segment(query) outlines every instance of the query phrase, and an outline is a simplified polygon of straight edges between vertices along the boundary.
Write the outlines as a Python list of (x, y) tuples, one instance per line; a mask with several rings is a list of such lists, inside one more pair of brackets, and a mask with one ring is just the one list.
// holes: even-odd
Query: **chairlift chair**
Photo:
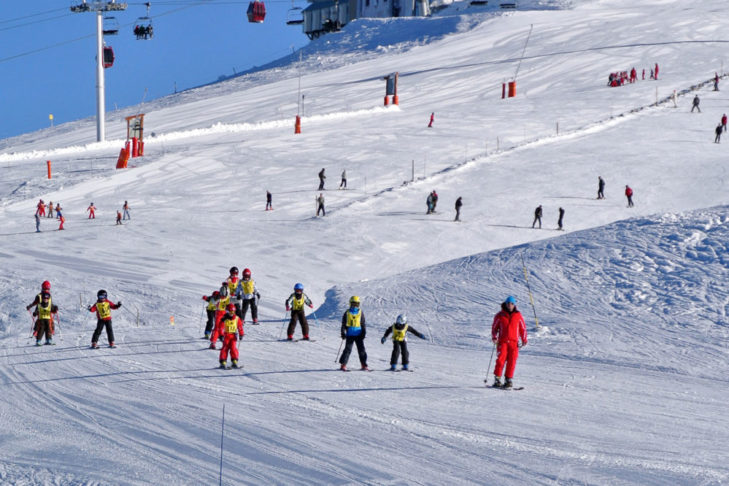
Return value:
[(103, 20), (103, 25), (102, 29), (103, 35), (117, 35), (119, 31), (119, 22), (115, 17), (111, 16), (106, 16)]
[(152, 20), (149, 14), (150, 12), (151, 2), (146, 2), (145, 4), (147, 12), (145, 16), (138, 18), (135, 23), (133, 30), (134, 36), (135, 34), (137, 40), (147, 40), (153, 38), (154, 32)]
[(254, 23), (263, 23), (266, 13), (265, 5), (263, 1), (253, 0), (255, 1), (250, 2), (247, 11), (247, 17), (249, 22)]
[(112, 67), (115, 59), (113, 48), (109, 46), (103, 46), (103, 65), (104, 69)]
[(298, 25), (303, 24), (304, 20), (303, 13), (303, 9), (300, 7), (296, 7), (293, 0), (292, 1), (292, 8), (288, 9), (287, 16), (286, 25)]

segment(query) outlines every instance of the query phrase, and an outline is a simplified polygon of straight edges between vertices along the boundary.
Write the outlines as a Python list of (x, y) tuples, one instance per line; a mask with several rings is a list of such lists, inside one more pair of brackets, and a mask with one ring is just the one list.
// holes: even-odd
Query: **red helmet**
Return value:
[(226, 310), (230, 313), (235, 313), (236, 309), (235, 305), (233, 304), (228, 304), (226, 308)]
[(42, 290), (50, 290), (51, 286), (50, 282), (46, 280), (42, 284)]
[(214, 291), (212, 295), (213, 295), (213, 298), (218, 298), (220, 296), (220, 292), (218, 291)]
[(250, 278), (251, 276), (251, 271), (249, 268), (245, 268), (243, 271), (243, 274), (242, 274), (244, 278)]

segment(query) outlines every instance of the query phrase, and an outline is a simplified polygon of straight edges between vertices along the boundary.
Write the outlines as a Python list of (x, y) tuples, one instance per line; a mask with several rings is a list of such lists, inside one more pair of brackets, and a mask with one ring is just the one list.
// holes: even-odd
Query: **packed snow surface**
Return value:
[[(714, 143), (714, 129), (727, 107), (722, 66), (729, 25), (725, 1), (595, 0), (580, 2), (521, 2), (515, 12), (457, 2), (428, 19), (359, 20), (310, 44), (298, 55), (253, 73), (109, 114), (107, 142), (96, 143), (93, 118), (0, 141), (0, 419), (0, 483), (18, 485), (219, 484), (250, 484), (720, 485), (729, 483), (727, 399), (729, 282), (726, 141)], [(261, 295), (259, 326), (246, 322), (239, 370), (217, 370), (218, 356), (202, 338), (204, 296), (218, 288), (232, 265), (250, 268)], [(529, 344), (521, 350), (514, 381), (525, 390), (508, 392), (484, 387), (492, 377), (491, 321), (506, 296), (514, 295), (529, 327)], [(356, 351), (349, 360), (350, 374), (338, 370), (341, 316), (351, 295), (360, 295), (367, 320), (368, 373), (360, 370)], [(60, 306), (56, 345), (35, 347), (26, 310), (45, 279), (52, 282), (53, 302)], [(412, 373), (388, 373), (391, 345), (378, 340), (400, 312), (428, 339), (409, 338)], [(309, 317), (313, 342), (284, 342), (285, 301), (298, 281), (315, 303)], [(96, 318), (86, 310), (102, 287), (123, 307), (112, 313), (118, 348), (88, 349)], [(124, 115), (145, 112), (145, 154), (124, 170), (113, 169), (125, 136)], [(66, 224), (45, 217), (37, 234), (33, 215), (39, 198), (63, 205)], [(383, 107), (384, 75), (399, 72), (399, 105)], [(637, 69), (638, 82), (608, 89), (609, 73)], [(501, 100), (502, 85), (517, 74), (517, 97)], [(440, 194), (436, 214), (426, 216), (426, 195), (434, 189)], [(116, 212), (128, 199), (132, 219), (115, 226)], [(325, 196), (326, 216), (315, 217), (315, 197)], [(542, 228), (532, 228), (534, 207), (544, 207)], [(596, 200), (598, 175), (606, 179), (606, 200)], [(462, 223), (454, 222), (454, 200), (463, 196)], [(564, 232), (556, 229), (558, 207), (566, 209)], [(626, 208), (625, 185), (633, 187), (635, 207)], [(274, 211), (264, 211), (266, 189), (272, 191)], [(326, 168), (326, 191), (317, 190), (320, 169)], [(689, 112), (695, 94), (701, 97), (701, 113)], [(302, 134), (294, 135), (295, 114), (302, 115)], [(336, 190), (346, 168), (348, 190)], [(85, 211), (91, 201), (98, 209), (94, 220)], [(720, 91), (713, 91), (714, 73), (721, 75)], [(649, 79), (656, 62), (660, 67), (658, 80)], [(52, 162), (52, 179), (46, 179), (46, 160)]]

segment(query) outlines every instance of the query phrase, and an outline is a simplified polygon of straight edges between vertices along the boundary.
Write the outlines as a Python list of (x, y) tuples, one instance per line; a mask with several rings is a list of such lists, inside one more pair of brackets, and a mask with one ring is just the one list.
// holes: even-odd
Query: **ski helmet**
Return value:
[(99, 290), (97, 293), (97, 298), (101, 300), (101, 299), (105, 299), (107, 298), (107, 294), (106, 290)]
[(294, 290), (297, 291), (303, 291), (304, 289), (304, 287), (302, 283), (296, 283), (294, 286)]
[(359, 296), (352, 296), (349, 300), (350, 305), (353, 306), (359, 306), (360, 302), (360, 300)]
[(235, 305), (233, 304), (228, 304), (226, 308), (226, 310), (230, 313), (235, 313), (236, 309)]
[(51, 286), (50, 282), (46, 280), (42, 284), (42, 290), (50, 290)]
[(516, 300), (513, 296), (509, 296), (505, 299), (505, 303), (511, 303), (515, 305), (516, 304)]
[(407, 317), (405, 314), (401, 314), (397, 316), (396, 323), (400, 325), (407, 324)]
[(230, 274), (235, 274), (237, 275), (239, 271), (238, 268), (239, 267), (234, 266), (230, 268)]
[(245, 268), (243, 271), (242, 276), (243, 274), (243, 278), (250, 278), (251, 276), (251, 271), (249, 268)]
[(218, 298), (220, 296), (220, 292), (218, 291), (214, 291), (212, 295), (214, 299), (215, 298)]
[(51, 294), (45, 291), (44, 291), (42, 292), (41, 293), (41, 298), (44, 299), (49, 299)]

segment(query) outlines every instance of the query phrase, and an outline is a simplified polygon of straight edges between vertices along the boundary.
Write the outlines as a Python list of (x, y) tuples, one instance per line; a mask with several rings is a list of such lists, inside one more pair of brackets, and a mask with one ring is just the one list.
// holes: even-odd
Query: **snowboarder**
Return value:
[(634, 205), (632, 199), (633, 194), (633, 190), (627, 185), (625, 187), (625, 193), (627, 200), (628, 204), (627, 207), (633, 207)]
[(434, 113), (432, 112), (430, 116), (430, 120), (428, 126), (428, 128), (431, 128), (433, 126), (434, 120)]
[(724, 113), (721, 119), (721, 123), (723, 128), (723, 130), (725, 133), (727, 129), (727, 115), (725, 114)]
[(505, 368), (503, 388), (512, 388), (512, 381), (519, 352), (519, 348), (527, 345), (527, 332), (524, 320), (516, 305), (516, 299), (509, 295), (501, 305), (501, 311), (496, 314), (492, 326), (492, 340), (498, 351), (494, 371), (495, 382), (493, 387), (502, 387), (501, 376)]
[(303, 340), (309, 340), (309, 328), (304, 309), (304, 304), (313, 309), (313, 304), (307, 295), (303, 292), (304, 286), (300, 283), (296, 283), (294, 287), (294, 292), (285, 300), (286, 311), (291, 311), (291, 315), (287, 331), (287, 340), (292, 342), (297, 320), (300, 322), (303, 336)]
[(125, 200), (124, 202), (123, 209), (123, 218), (124, 220), (131, 219), (129, 211), (130, 209), (128, 202), (128, 201)]
[(206, 339), (210, 339), (215, 323), (216, 310), (220, 296), (220, 291), (215, 291), (209, 296), (203, 296), (202, 299), (207, 302), (206, 311), (207, 315), (206, 328), (205, 326), (204, 337)]
[(459, 196), (456, 201), (455, 204), (456, 215), (454, 221), (460, 221), (460, 210), (462, 206), (462, 197)]
[(93, 203), (94, 202), (91, 202), (89, 208), (88, 206), (87, 210), (89, 213), (88, 219), (95, 219), (95, 211), (96, 209)]
[(543, 210), (541, 205), (540, 205), (535, 209), (534, 214), (534, 220), (532, 226), (533, 229), (538, 221), (539, 225), (540, 230), (542, 226), (542, 222), (541, 219), (543, 214)]
[(346, 169), (342, 171), (340, 184), (339, 189), (347, 189), (347, 178)]
[(255, 286), (255, 281), (251, 279), (251, 269), (245, 268), (242, 274), (242, 278), (238, 284), (236, 291), (236, 295), (240, 299), (242, 299), (242, 307), (239, 315), (244, 324), (249, 305), (251, 310), (251, 315), (254, 325), (258, 324), (258, 313), (257, 300), (260, 299), (260, 295)]
[(348, 310), (342, 315), (341, 338), (346, 341), (344, 349), (339, 360), (341, 371), (347, 371), (346, 366), (354, 344), (356, 344), (359, 358), (362, 370), (368, 371), (367, 360), (367, 355), (364, 343), (366, 335), (366, 326), (364, 314), (360, 308), (360, 298), (357, 296), (352, 296), (349, 301), (350, 306)]
[(116, 225), (122, 225), (122, 214), (121, 212), (117, 210), (116, 221)]
[(387, 329), (381, 339), (381, 343), (384, 344), (388, 336), (392, 333), (393, 347), (390, 363), (390, 370), (395, 371), (399, 356), (402, 352), (402, 370), (408, 370), (409, 362), (409, 353), (407, 347), (406, 333), (410, 332), (422, 339), (427, 339), (424, 335), (407, 324), (407, 317), (403, 314), (398, 315), (395, 323)]
[(267, 190), (266, 193), (266, 207), (265, 209), (266, 211), (273, 210), (272, 203), (272, 196), (271, 192)]
[(40, 227), (40, 217), (37, 211), (35, 215), (36, 232), (41, 232)]
[(565, 211), (561, 206), (559, 209), (558, 228), (559, 230), (563, 230), (563, 220), (565, 212)]
[(326, 215), (324, 204), (324, 198), (323, 193), (320, 193), (320, 194), (316, 200), (317, 204), (317, 211), (316, 216), (319, 216), (320, 212), (321, 212), (323, 216), (327, 216)]
[(700, 99), (698, 95), (695, 95), (695, 96), (693, 99), (692, 107), (691, 112), (693, 112), (695, 108), (696, 109), (697, 109), (700, 114), (701, 112), (699, 105), (700, 103)]
[(40, 302), (36, 303), (36, 308), (32, 315), (37, 317), (35, 324), (34, 334), (36, 337), (36, 346), (41, 346), (44, 335), (46, 339), (45, 345), (53, 345), (52, 337), (54, 334), (54, 316), (58, 311), (58, 307), (52, 304), (50, 292), (44, 289), (40, 294)]
[(89, 306), (88, 311), (97, 313), (97, 326), (92, 337), (91, 347), (95, 349), (98, 348), (98, 339), (105, 326), (109, 345), (109, 347), (115, 348), (113, 329), (112, 324), (111, 310), (120, 308), (122, 305), (121, 300), (115, 304), (107, 299), (107, 293), (104, 289), (97, 292), (97, 301), (93, 306)]
[(318, 175), (320, 182), (318, 190), (324, 190), (325, 181), (326, 177), (325, 172), (325, 168), (322, 168)]
[(604, 179), (600, 176), (598, 178), (598, 188), (597, 199), (603, 199), (605, 198), (604, 193), (605, 183)]
[(37, 210), (36, 214), (37, 214), (41, 217), (45, 216), (45, 205), (42, 199), (40, 199), (38, 204), (37, 205)]
[(715, 129), (715, 138), (714, 142), (716, 143), (720, 143), (720, 138), (723, 131), (723, 127), (721, 123), (717, 125), (717, 126)]
[(223, 337), (223, 343), (219, 357), (220, 367), (225, 370), (229, 351), (232, 362), (232, 368), (238, 368), (238, 361), (239, 355), (237, 342), (244, 337), (244, 333), (243, 324), (240, 318), (236, 313), (236, 308), (233, 304), (229, 304), (226, 309), (226, 313), (221, 320), (222, 333)]
[(55, 217), (53, 215), (54, 206), (52, 200), (48, 205), (48, 211), (47, 218), (51, 218)]

